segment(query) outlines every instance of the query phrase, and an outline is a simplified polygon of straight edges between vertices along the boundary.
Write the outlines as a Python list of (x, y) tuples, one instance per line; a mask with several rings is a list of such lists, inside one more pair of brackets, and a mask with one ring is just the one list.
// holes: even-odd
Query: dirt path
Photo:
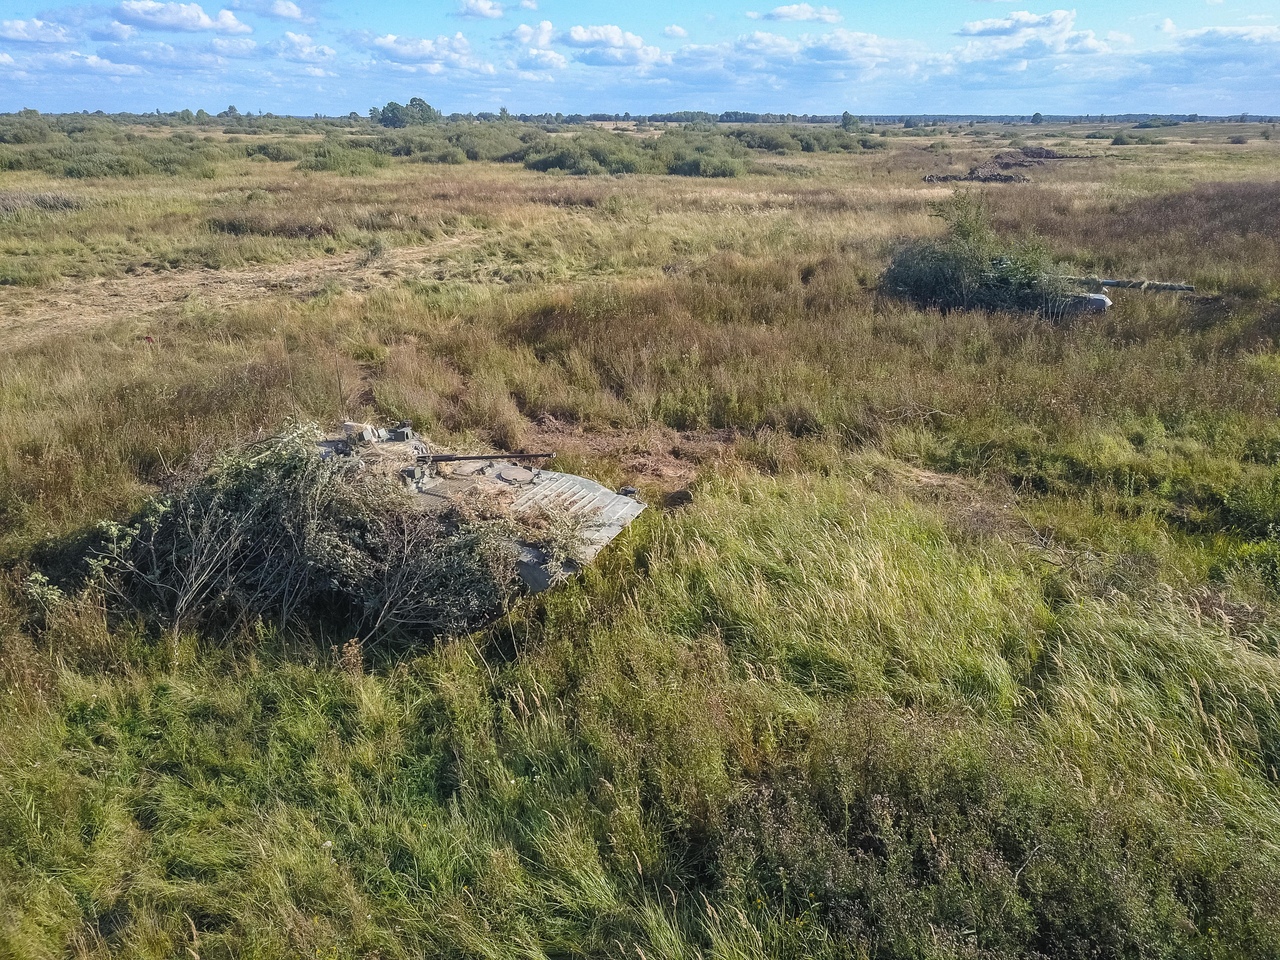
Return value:
[(390, 249), (372, 259), (364, 249), (321, 258), (232, 270), (199, 269), (141, 273), (123, 277), (62, 280), (45, 288), (0, 287), (0, 347), (15, 348), (48, 337), (125, 319), (157, 316), (191, 302), (214, 308), (226, 308), (265, 297), (287, 296), (302, 300), (312, 298), (333, 284), (352, 292), (365, 292), (421, 274), (438, 261), (442, 254), (464, 245), (470, 237), (451, 237), (429, 245)]

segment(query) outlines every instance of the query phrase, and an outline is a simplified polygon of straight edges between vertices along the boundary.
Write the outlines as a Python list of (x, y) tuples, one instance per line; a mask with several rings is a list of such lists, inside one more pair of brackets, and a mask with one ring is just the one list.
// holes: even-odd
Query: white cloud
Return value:
[(855, 65), (865, 69), (893, 63), (910, 71), (930, 57), (921, 49), (915, 49), (912, 45), (867, 33), (838, 29), (808, 43), (807, 55), (817, 61)]
[(1058, 10), (1046, 15), (1038, 15), (1025, 11), (1014, 12), (1005, 17), (966, 22), (957, 33), (963, 36), (1011, 36), (1030, 30), (1053, 26), (1074, 20), (1074, 12)]
[(842, 15), (834, 8), (826, 6), (815, 7), (806, 2), (777, 7), (765, 13), (749, 12), (747, 16), (753, 19), (762, 19), (778, 21), (790, 21), (836, 23), (842, 19)]
[(1109, 46), (1097, 38), (1092, 30), (1078, 31), (1074, 29), (1076, 11), (1055, 10), (1045, 14), (1034, 14), (1027, 11), (1015, 11), (1004, 17), (967, 22), (957, 32), (959, 36), (972, 38), (954, 54), (962, 61), (971, 61), (1010, 58), (1017, 60), (1068, 53), (1109, 53)]
[(223, 56), (243, 56), (243, 53), (221, 51), (216, 49), (216, 39), (209, 47), (177, 46), (168, 43), (151, 41), (107, 45), (100, 50), (111, 62), (136, 65), (179, 73), (188, 73), (195, 70), (217, 71), (224, 67)]
[(66, 72), (87, 73), (114, 76), (126, 76), (142, 74), (141, 68), (135, 65), (117, 63), (92, 54), (73, 52), (54, 54), (47, 58), (46, 63)]
[(852, 109), (861, 102), (865, 109), (883, 110), (887, 94), (897, 95), (899, 89), (917, 90), (948, 65), (945, 57), (929, 51), (923, 44), (837, 28), (823, 34), (791, 37), (768, 31), (756, 31), (719, 44), (685, 44), (651, 71), (684, 98), (691, 93), (716, 96), (732, 102), (751, 104), (742, 109), (768, 109), (770, 102), (784, 104), (791, 109), (830, 112), (838, 102)]
[(684, 38), (688, 36), (688, 31), (681, 26), (673, 24), (666, 27), (663, 31), (664, 36), (671, 38)]
[(95, 40), (120, 42), (127, 40), (136, 35), (138, 31), (135, 27), (116, 21), (111, 22), (90, 32), (90, 37)]
[(210, 17), (198, 3), (159, 2), (155, 0), (124, 0), (115, 11), (117, 18), (121, 21), (139, 26), (165, 30), (190, 32), (207, 31), (229, 34), (251, 33), (251, 28), (237, 19), (234, 13), (225, 9), (219, 11), (216, 17)]
[(489, 73), (495, 72), (493, 66), (477, 59), (472, 54), (469, 42), (462, 33), (458, 32), (452, 37), (440, 36), (434, 39), (409, 37), (387, 34), (373, 39), (369, 45), (387, 61), (411, 72), (439, 73), (448, 68), (454, 68)]
[(764, 31), (757, 31), (749, 35), (739, 38), (733, 45), (734, 52), (772, 59), (777, 58), (793, 58), (799, 56), (805, 50), (805, 44), (801, 41)]
[(567, 66), (568, 60), (564, 55), (550, 48), (554, 38), (554, 28), (550, 21), (544, 20), (535, 25), (521, 24), (508, 33), (503, 35), (502, 39), (514, 45), (526, 47), (510, 65), (521, 69), (521, 79), (539, 82), (543, 82), (553, 79), (550, 75), (536, 72), (549, 69), (558, 70)]
[(1197, 44), (1213, 44), (1241, 42), (1257, 44), (1280, 43), (1280, 26), (1266, 26), (1234, 27), (1212, 27), (1187, 31), (1183, 36)]
[(238, 38), (228, 39), (219, 37), (213, 39), (210, 44), (211, 48), (218, 54), (222, 56), (237, 58), (247, 58), (256, 55), (258, 51), (258, 44), (254, 40), (247, 38)]
[(657, 46), (646, 45), (640, 36), (626, 31), (616, 25), (575, 26), (559, 38), (561, 42), (580, 50), (575, 59), (584, 64), (600, 66), (635, 66), (646, 68), (662, 60), (661, 50)]
[[(316, 18), (308, 14), (302, 5), (294, 0), (223, 0), (232, 11), (241, 12), (250, 12), (263, 17), (295, 23), (316, 23)], [(313, 0), (304, 0), (309, 5)]]
[(333, 48), (315, 43), (309, 35), (286, 31), (281, 39), (271, 44), (270, 49), (278, 56), (298, 62), (317, 63), (332, 59), (337, 54)]
[(552, 22), (544, 20), (535, 26), (521, 24), (504, 36), (509, 40), (519, 44), (542, 48), (548, 47), (552, 41), (554, 33)]
[(0, 65), (13, 65), (15, 62), (11, 56), (6, 53), (0, 52)]
[(537, 48), (530, 48), (520, 57), (519, 66), (526, 70), (549, 69), (564, 69), (569, 62), (565, 56), (553, 50)]
[(64, 26), (35, 18), (28, 20), (0, 20), (0, 39), (22, 42), (41, 43), (65, 43), (73, 40)]
[(281, 19), (292, 20), (303, 22), (308, 20), (301, 8), (291, 0), (274, 0), (267, 11), (269, 15)]
[(574, 46), (583, 47), (640, 48), (644, 45), (642, 37), (622, 30), (618, 25), (578, 26), (571, 27), (563, 41)]
[(520, 0), (519, 5), (520, 8), (525, 10), (536, 11), (538, 8), (538, 4), (537, 0)]
[(491, 0), (463, 0), (462, 6), (458, 12), (459, 16), (472, 19), (501, 19), (505, 13), (505, 9), (502, 4)]

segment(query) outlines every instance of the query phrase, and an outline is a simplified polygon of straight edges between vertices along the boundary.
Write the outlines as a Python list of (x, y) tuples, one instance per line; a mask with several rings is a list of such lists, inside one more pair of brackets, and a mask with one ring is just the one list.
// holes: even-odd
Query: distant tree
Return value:
[(907, 129), (912, 129), (916, 128), (920, 125), (920, 121), (914, 117), (905, 117), (903, 120), (903, 127)]
[(387, 128), (402, 128), (410, 126), (436, 122), (442, 119), (442, 113), (420, 98), (414, 97), (406, 106), (391, 100), (383, 108), (371, 107), (368, 116), (375, 123)]
[(436, 122), (442, 119), (442, 113), (420, 98), (416, 97), (410, 99), (408, 106), (409, 113), (413, 122), (418, 123), (425, 123)]
[(1031, 123), (1036, 124), (1042, 124), (1044, 121), (1043, 115), (1039, 112), (1033, 114), (1031, 119)]
[(227, 109), (221, 112), (217, 116), (220, 118), (237, 118), (241, 115), (234, 105), (230, 105)]
[(390, 101), (379, 112), (375, 119), (371, 110), (371, 118), (384, 127), (393, 128), (402, 128), (408, 126), (409, 120), (408, 113), (405, 107), (398, 102)]
[(844, 111), (841, 118), (841, 127), (847, 131), (852, 131), (859, 128), (859, 120), (847, 111)]

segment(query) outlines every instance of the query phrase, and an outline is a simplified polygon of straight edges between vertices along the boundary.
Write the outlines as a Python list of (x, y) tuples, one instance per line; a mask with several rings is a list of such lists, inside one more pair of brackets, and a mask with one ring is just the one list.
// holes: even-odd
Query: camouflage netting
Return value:
[(521, 534), (512, 518), (474, 503), (443, 513), (424, 513), (395, 481), (362, 469), (358, 458), (318, 456), (311, 427), (254, 447), (225, 454), (167, 495), (151, 500), (129, 525), (110, 524), (92, 562), (98, 578), (116, 604), (176, 632), (193, 626), (235, 628), (263, 619), (287, 627), (325, 627), (377, 641), (415, 641), (469, 631), (500, 614), (517, 593), (515, 545)]

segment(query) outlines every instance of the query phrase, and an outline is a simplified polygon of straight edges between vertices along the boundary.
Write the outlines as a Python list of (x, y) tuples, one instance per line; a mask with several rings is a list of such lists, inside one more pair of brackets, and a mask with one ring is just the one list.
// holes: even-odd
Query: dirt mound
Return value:
[(1071, 159), (1074, 157), (1069, 157), (1058, 153), (1050, 148), (1031, 146), (1027, 146), (1020, 149), (1021, 155), (1025, 158), (1036, 160)]
[(998, 154), (986, 161), (971, 168), (967, 174), (932, 174), (924, 176), (923, 181), (927, 183), (962, 182), (1005, 183), (1028, 182), (1030, 178), (1020, 173), (1011, 173), (1007, 171), (1042, 166), (1047, 161), (1089, 158), (1061, 154), (1049, 148), (1033, 146), (1027, 146), (1017, 151)]
[(1029, 178), (1021, 174), (1014, 174), (1004, 173), (985, 164), (971, 168), (968, 174), (962, 175), (955, 174), (945, 175), (930, 174), (923, 177), (923, 182), (928, 183), (963, 182), (1003, 183), (1028, 182)]

